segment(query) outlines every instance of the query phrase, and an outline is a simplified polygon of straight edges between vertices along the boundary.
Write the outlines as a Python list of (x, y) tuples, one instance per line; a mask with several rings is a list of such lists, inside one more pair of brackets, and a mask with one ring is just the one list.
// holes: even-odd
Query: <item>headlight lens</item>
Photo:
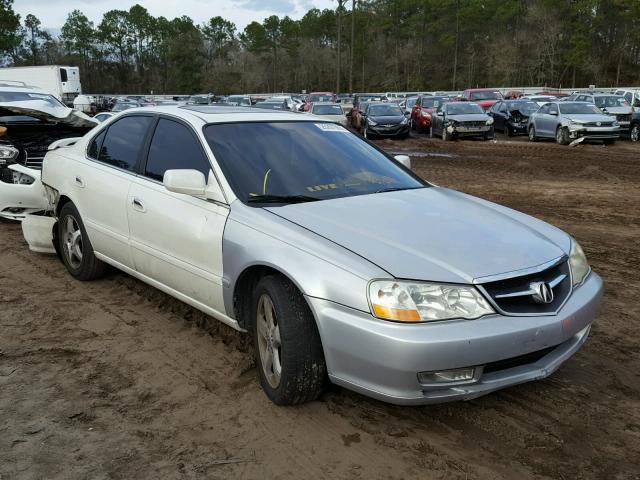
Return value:
[(377, 124), (378, 123), (372, 120), (368, 120), (368, 124), (371, 126), (376, 126)]
[(486, 122), (486, 125), (492, 125), (494, 122), (493, 118), (489, 118)]
[(590, 267), (586, 257), (581, 247), (575, 239), (572, 239), (571, 249), (569, 259), (569, 264), (572, 278), (573, 286), (575, 286), (583, 282), (590, 271)]
[(401, 124), (403, 125), (408, 123), (408, 119), (406, 117), (402, 120)]
[(374, 316), (382, 319), (406, 322), (423, 322), (453, 319), (473, 319), (495, 312), (474, 286), (386, 280), (379, 280), (369, 283), (369, 297)]
[(0, 148), (0, 160), (9, 161), (14, 160), (18, 157), (19, 152), (15, 147), (7, 145), (1, 145)]

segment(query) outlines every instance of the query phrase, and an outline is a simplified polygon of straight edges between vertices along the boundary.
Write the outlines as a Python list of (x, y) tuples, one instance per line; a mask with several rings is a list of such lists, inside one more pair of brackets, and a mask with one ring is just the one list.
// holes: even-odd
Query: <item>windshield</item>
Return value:
[(422, 102), (422, 106), (428, 108), (436, 108), (438, 107), (447, 101), (447, 99), (442, 97), (436, 97), (430, 98), (423, 97)]
[(512, 112), (516, 110), (525, 115), (529, 115), (535, 112), (539, 109), (539, 105), (532, 101), (522, 101), (516, 102), (508, 103), (508, 109)]
[(591, 104), (581, 103), (563, 103), (565, 102), (559, 104), (561, 114), (602, 114), (595, 106)]
[(367, 114), (371, 116), (402, 116), (403, 112), (400, 107), (396, 104), (386, 104), (384, 105), (372, 105), (367, 109)]
[(61, 107), (66, 108), (58, 99), (51, 95), (47, 94), (20, 92), (0, 92), (0, 102), (4, 103), (21, 102), (38, 100), (43, 101), (50, 107), (59, 108)]
[(246, 123), (210, 124), (204, 128), (205, 136), (226, 177), (238, 198), (245, 203), (261, 195), (278, 196), (300, 196), (319, 200), (368, 194), (389, 189), (408, 189), (426, 187), (425, 183), (390, 160), (381, 152), (341, 126), (330, 123), (300, 122), (248, 122)]
[(332, 95), (311, 95), (310, 98), (310, 102), (314, 103), (319, 102), (333, 102), (333, 98)]
[(470, 92), (470, 100), (474, 101), (483, 100), (497, 100), (502, 99), (502, 95), (497, 91), (479, 91), (475, 92)]
[(405, 106), (405, 108), (410, 109), (414, 106), (417, 100), (417, 97), (410, 97), (412, 98), (407, 98)]
[(613, 107), (620, 107), (629, 106), (629, 104), (624, 97), (617, 96), (611, 95), (613, 96), (602, 96), (594, 97), (595, 104), (600, 108)]
[(344, 115), (342, 108), (338, 105), (317, 105), (312, 108), (312, 113), (318, 115), (340, 115), (340, 116)]
[(457, 103), (448, 103), (445, 107), (449, 115), (474, 114), (480, 114), (484, 113), (483, 109), (477, 104), (473, 103), (455, 102)]

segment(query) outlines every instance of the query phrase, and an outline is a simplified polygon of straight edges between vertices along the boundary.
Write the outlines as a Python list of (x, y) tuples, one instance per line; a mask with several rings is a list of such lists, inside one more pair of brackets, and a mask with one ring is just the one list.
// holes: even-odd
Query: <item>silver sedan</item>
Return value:
[(601, 302), (602, 279), (592, 271), (579, 244), (565, 232), (534, 218), (487, 201), (431, 184), (412, 173), (408, 157), (391, 157), (343, 127), (309, 115), (199, 105), (133, 109), (95, 128), (72, 146), (52, 146), (44, 162), (43, 180), (57, 220), (56, 241), (67, 269), (76, 279), (89, 280), (102, 275), (108, 263), (253, 336), (260, 381), (268, 397), (277, 404), (295, 404), (319, 397), (327, 380), (372, 397), (398, 404), (422, 404), (474, 398), (495, 390), (550, 375), (585, 343)]

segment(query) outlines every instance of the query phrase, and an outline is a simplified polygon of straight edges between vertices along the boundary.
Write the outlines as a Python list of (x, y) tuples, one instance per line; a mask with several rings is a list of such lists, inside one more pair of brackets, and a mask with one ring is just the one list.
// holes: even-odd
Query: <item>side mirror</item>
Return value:
[(204, 196), (206, 189), (206, 181), (203, 173), (199, 171), (190, 169), (175, 169), (173, 170), (168, 170), (164, 173), (163, 182), (165, 188), (171, 192), (194, 196)]
[(394, 159), (406, 167), (406, 168), (411, 169), (411, 161), (409, 156), (407, 155), (396, 155), (395, 157), (394, 155)]

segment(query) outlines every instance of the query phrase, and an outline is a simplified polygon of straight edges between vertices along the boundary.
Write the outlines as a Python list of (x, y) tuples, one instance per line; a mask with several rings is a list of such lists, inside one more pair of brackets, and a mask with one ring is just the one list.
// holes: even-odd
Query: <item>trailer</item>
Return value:
[(17, 82), (21, 82), (26, 85), (37, 87), (53, 95), (61, 101), (69, 106), (73, 106), (73, 101), (81, 92), (80, 73), (78, 67), (74, 67), (53, 65), (47, 66), (13, 67), (6, 67), (0, 68), (0, 84), (4, 81)]

